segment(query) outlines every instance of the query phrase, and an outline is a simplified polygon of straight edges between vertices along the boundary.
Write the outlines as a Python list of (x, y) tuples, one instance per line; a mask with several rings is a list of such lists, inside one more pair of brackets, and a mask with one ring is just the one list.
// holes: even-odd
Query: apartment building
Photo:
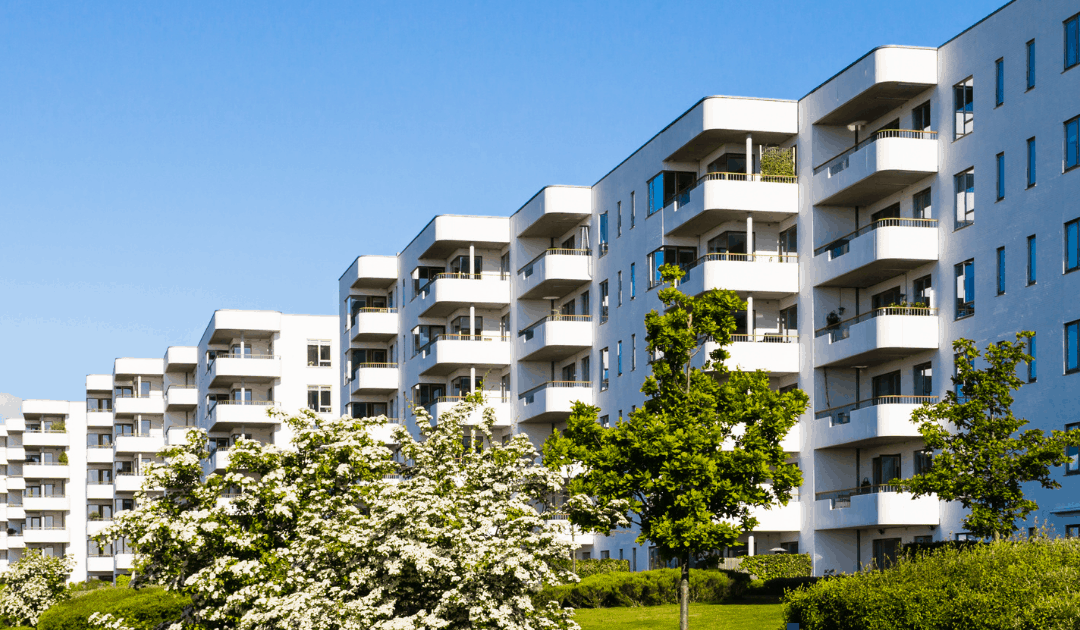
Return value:
[[(887, 482), (917, 473), (930, 457), (909, 417), (917, 405), (938, 400), (951, 385), (954, 339), (971, 338), (981, 347), (1025, 329), (1036, 331), (1026, 385), (1016, 396), (1015, 411), (1045, 431), (1080, 426), (1074, 373), (1080, 372), (1080, 303), (1075, 300), (1080, 264), (1080, 69), (1080, 19), (1075, 2), (1015, 0), (938, 48), (887, 46), (869, 52), (798, 101), (724, 97), (702, 99), (592, 186), (547, 186), (509, 217), (436, 216), (398, 256), (359, 256), (339, 280), (342, 410), (353, 415), (387, 414), (415, 430), (412, 405), (423, 405), (436, 416), (467, 392), (481, 387), (497, 410), (499, 431), (526, 434), (538, 445), (564, 423), (576, 399), (600, 406), (603, 422), (616, 422), (642, 403), (640, 388), (647, 371), (643, 319), (658, 304), (656, 268), (667, 261), (686, 268), (682, 291), (697, 294), (716, 287), (734, 290), (747, 301), (731, 350), (730, 365), (767, 371), (775, 388), (801, 387), (812, 404), (784, 448), (805, 473), (797, 502), (759, 513), (760, 526), (729, 553), (810, 552), (816, 574), (884, 561), (906, 542), (964, 537), (961, 507), (929, 497), (914, 499)], [(1027, 489), (1040, 502), (1039, 522), (1052, 525), (1060, 535), (1080, 535), (1079, 453), (1056, 475), (1062, 490)], [(649, 568), (651, 554), (627, 530), (608, 537), (579, 536), (580, 554), (629, 559), (635, 571)], [(795, 175), (785, 176), (775, 165), (792, 159)]]

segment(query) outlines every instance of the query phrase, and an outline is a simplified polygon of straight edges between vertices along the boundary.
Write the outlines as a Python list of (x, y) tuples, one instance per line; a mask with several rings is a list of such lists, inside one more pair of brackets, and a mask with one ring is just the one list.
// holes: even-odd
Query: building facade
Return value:
[[(686, 269), (681, 289), (696, 294), (714, 288), (735, 289), (746, 301), (730, 351), (729, 365), (767, 371), (775, 388), (801, 387), (812, 402), (784, 448), (805, 473), (797, 502), (759, 513), (760, 524), (732, 554), (796, 549), (813, 554), (815, 574), (886, 561), (905, 542), (963, 537), (960, 507), (929, 497), (914, 499), (887, 482), (916, 474), (930, 460), (909, 414), (921, 403), (937, 401), (951, 385), (953, 340), (965, 336), (982, 347), (1022, 330), (1036, 331), (1032, 365), (1023, 367), (1029, 384), (1017, 393), (1015, 411), (1045, 431), (1080, 424), (1073, 373), (1080, 371), (1080, 304), (1074, 298), (1080, 263), (1080, 157), (1077, 7), (1068, 1), (1014, 1), (938, 48), (884, 47), (871, 51), (798, 101), (705, 97), (591, 187), (547, 186), (509, 217), (436, 216), (397, 257), (359, 256), (339, 280), (342, 360), (341, 408), (352, 415), (387, 414), (415, 430), (412, 406), (423, 406), (436, 416), (468, 391), (483, 388), (505, 433), (526, 433), (537, 445), (566, 422), (573, 400), (596, 404), (605, 422), (617, 422), (643, 401), (640, 388), (648, 370), (643, 315), (658, 306), (656, 268), (667, 261)], [(1075, 455), (1056, 475), (1062, 490), (1027, 489), (1040, 504), (1038, 519), (1064, 536), (1080, 532), (1080, 502), (1074, 482), (1080, 466)], [(628, 530), (609, 537), (582, 536), (579, 554), (629, 559), (637, 571), (650, 566), (649, 551)]]

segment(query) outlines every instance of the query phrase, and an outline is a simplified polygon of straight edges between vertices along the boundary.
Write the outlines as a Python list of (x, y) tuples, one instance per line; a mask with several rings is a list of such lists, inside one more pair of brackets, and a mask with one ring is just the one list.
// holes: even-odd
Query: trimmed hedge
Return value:
[(185, 606), (191, 602), (189, 598), (157, 588), (134, 589), (120, 588), (107, 588), (90, 591), (54, 605), (42, 614), (38, 622), (37, 630), (85, 630), (89, 628), (87, 620), (93, 612), (109, 613), (118, 618), (123, 618), (129, 627), (150, 630), (162, 622), (179, 618)]
[[(614, 572), (630, 572), (630, 564), (629, 560), (610, 559), (579, 559), (576, 563), (578, 577), (582, 579), (595, 575)], [(561, 569), (568, 571), (572, 571), (573, 565), (569, 559), (564, 559), (555, 564)]]
[(738, 569), (750, 574), (761, 580), (768, 581), (777, 578), (794, 578), (807, 577), (812, 574), (812, 563), (809, 554), (772, 554), (743, 557)]
[(784, 598), (784, 617), (789, 622), (798, 622), (804, 630), (902, 630), (950, 630), (956, 628), (976, 628), (990, 630), (1075, 630), (1080, 614), (1080, 540), (1038, 538), (1029, 540), (1006, 540), (989, 544), (972, 545), (965, 549), (949, 545), (933, 551), (903, 555), (890, 569), (832, 577), (787, 593)]
[[(617, 572), (595, 575), (582, 579), (579, 583), (546, 587), (536, 597), (537, 602), (557, 601), (561, 607), (586, 608), (647, 606), (678, 603), (678, 583), (681, 575), (679, 569), (660, 569), (643, 572)], [(719, 602), (746, 592), (749, 578), (746, 574), (731, 571), (693, 570), (690, 575), (690, 597), (692, 602)]]

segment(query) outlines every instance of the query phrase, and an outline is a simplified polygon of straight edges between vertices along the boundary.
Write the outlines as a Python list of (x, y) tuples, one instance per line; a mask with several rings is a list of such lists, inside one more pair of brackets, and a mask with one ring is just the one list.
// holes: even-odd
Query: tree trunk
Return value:
[(680, 610), (680, 630), (688, 630), (689, 626), (689, 622), (688, 618), (689, 614), (689, 604), (690, 554), (686, 553), (682, 559), (681, 566), (681, 577), (679, 590)]

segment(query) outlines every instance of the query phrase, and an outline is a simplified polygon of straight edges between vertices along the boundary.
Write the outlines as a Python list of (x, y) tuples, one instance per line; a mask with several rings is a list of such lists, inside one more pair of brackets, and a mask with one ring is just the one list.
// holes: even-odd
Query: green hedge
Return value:
[(131, 589), (123, 588), (106, 588), (88, 592), (51, 606), (38, 620), (37, 630), (85, 630), (89, 627), (86, 619), (94, 612), (110, 613), (118, 618), (123, 618), (129, 627), (150, 630), (162, 622), (180, 618), (183, 608), (191, 602), (188, 597), (167, 592), (160, 588)]
[(943, 630), (956, 628), (1065, 630), (1077, 629), (1080, 609), (1080, 540), (1039, 538), (1027, 541), (1009, 540), (961, 549), (952, 546), (902, 557), (895, 565), (883, 571), (871, 571), (825, 579), (803, 589), (789, 591), (784, 598), (784, 614), (787, 621), (800, 623), (803, 630), (852, 630), (870, 628), (877, 630)]
[[(595, 575), (614, 572), (630, 572), (630, 564), (629, 560), (610, 559), (579, 559), (576, 563), (576, 574), (582, 579)], [(572, 571), (573, 565), (570, 559), (565, 559), (555, 563), (558, 568), (568, 571)]]
[[(679, 569), (661, 569), (644, 572), (615, 572), (590, 576), (577, 583), (547, 587), (536, 598), (537, 602), (556, 601), (563, 607), (580, 608), (590, 608), (636, 606), (651, 606), (678, 602)], [(749, 580), (746, 574), (730, 571), (692, 570), (691, 574), (690, 589), (691, 602), (719, 602), (741, 594), (746, 590)]]
[(812, 563), (809, 554), (772, 554), (743, 557), (738, 568), (762, 580), (768, 581), (777, 578), (792, 578), (807, 577), (812, 574)]

